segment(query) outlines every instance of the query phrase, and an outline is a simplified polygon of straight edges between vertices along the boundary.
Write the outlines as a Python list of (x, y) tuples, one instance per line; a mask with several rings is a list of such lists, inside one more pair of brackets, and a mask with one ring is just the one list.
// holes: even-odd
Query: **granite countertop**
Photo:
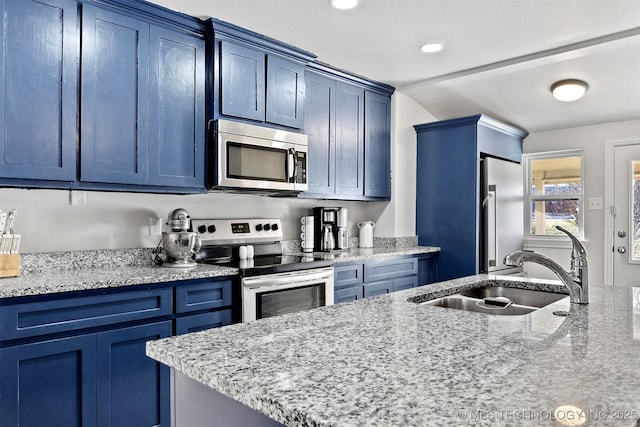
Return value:
[[(425, 246), (412, 246), (401, 248), (351, 248), (347, 251), (317, 252), (312, 253), (313, 256), (333, 261), (337, 263), (379, 258), (398, 256), (405, 256), (432, 253), (441, 251), (439, 247)], [(308, 255), (311, 253), (305, 253), (300, 252), (294, 254), (301, 255)]]
[[(156, 266), (152, 263), (152, 249), (130, 249), (128, 250), (115, 250), (39, 253), (23, 255), (21, 263), (21, 277), (0, 278), (0, 299), (67, 292), (175, 281), (237, 275), (239, 270), (235, 268), (201, 264), (189, 269), (179, 269)], [(329, 260), (351, 261), (361, 259), (415, 254), (439, 251), (439, 248), (427, 247), (409, 247), (404, 249), (388, 248), (362, 249), (352, 249), (347, 252), (315, 253), (313, 255)]]
[(238, 269), (203, 264), (199, 264), (195, 267), (188, 269), (167, 268), (159, 266), (119, 266), (111, 268), (82, 268), (70, 270), (49, 271), (27, 274), (17, 277), (0, 279), (0, 298), (8, 298), (87, 290), (186, 280), (201, 278), (207, 278), (237, 275)]
[(147, 343), (147, 354), (199, 382), (287, 425), (306, 426), (343, 426), (560, 425), (559, 420), (576, 422), (575, 416), (564, 409), (567, 404), (581, 409), (587, 425), (610, 425), (635, 426), (640, 410), (640, 288), (590, 286), (591, 304), (573, 307), (569, 317), (556, 316), (551, 312), (570, 309), (568, 297), (525, 316), (493, 316), (413, 303), (406, 298), (428, 299), (477, 286), (478, 280), (552, 291), (565, 289), (557, 282), (479, 275), (352, 302), (194, 333)]

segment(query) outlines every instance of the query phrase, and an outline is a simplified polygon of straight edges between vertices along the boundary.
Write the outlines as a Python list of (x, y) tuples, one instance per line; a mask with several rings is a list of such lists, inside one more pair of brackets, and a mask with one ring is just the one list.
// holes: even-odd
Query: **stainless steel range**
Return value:
[(199, 232), (203, 247), (194, 255), (197, 262), (236, 267), (239, 271), (242, 303), (242, 321), (244, 322), (333, 304), (334, 283), (332, 261), (310, 256), (284, 255), (282, 251), (282, 225), (280, 219), (260, 219), (191, 219), (192, 229)]

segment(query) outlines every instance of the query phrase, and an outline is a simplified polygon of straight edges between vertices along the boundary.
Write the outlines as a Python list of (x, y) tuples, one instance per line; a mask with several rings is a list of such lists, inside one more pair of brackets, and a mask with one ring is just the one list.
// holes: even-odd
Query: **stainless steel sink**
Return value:
[(460, 293), (423, 302), (420, 304), (495, 315), (525, 315), (569, 296), (564, 294), (498, 286), (485, 286)]
[(540, 308), (567, 297), (568, 295), (564, 294), (540, 291), (517, 288), (498, 286), (485, 286), (460, 293), (464, 296), (480, 299), (500, 297), (508, 298), (513, 304), (526, 306)]

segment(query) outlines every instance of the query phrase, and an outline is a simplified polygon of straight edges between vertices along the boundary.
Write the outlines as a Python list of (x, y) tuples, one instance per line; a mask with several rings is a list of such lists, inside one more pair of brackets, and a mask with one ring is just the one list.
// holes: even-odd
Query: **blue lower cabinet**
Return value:
[(96, 378), (98, 402), (97, 408), (98, 426), (104, 426), (170, 426), (170, 368), (146, 356), (145, 347), (147, 341), (172, 336), (172, 322), (169, 320), (156, 323), (104, 332), (97, 335), (97, 373)]
[(0, 349), (0, 426), (37, 426), (50, 425), (71, 427), (76, 426), (91, 426), (97, 424), (96, 373), (96, 335), (85, 335), (69, 338), (50, 340)]
[(437, 281), (437, 262), (439, 253), (437, 252), (424, 255), (418, 256), (418, 286), (420, 286), (433, 283)]
[(336, 304), (340, 303), (353, 301), (358, 300), (363, 298), (363, 285), (355, 285), (357, 286), (346, 287), (348, 288), (336, 289), (334, 292), (334, 303)]
[(365, 283), (363, 289), (364, 287), (364, 298), (371, 297), (378, 295), (390, 293), (394, 291), (394, 280), (388, 280), (386, 281), (377, 282), (369, 283)]
[(179, 335), (214, 328), (232, 324), (232, 312), (231, 308), (226, 310), (223, 310), (192, 315), (182, 318), (176, 319), (176, 335)]
[(397, 279), (393, 281), (393, 290), (394, 292), (413, 288), (418, 286), (418, 276), (412, 276)]

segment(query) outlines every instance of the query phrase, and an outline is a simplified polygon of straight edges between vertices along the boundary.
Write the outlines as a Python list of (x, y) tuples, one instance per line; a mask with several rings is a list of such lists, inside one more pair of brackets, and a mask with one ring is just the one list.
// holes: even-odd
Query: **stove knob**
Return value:
[(198, 232), (202, 233), (206, 232), (207, 229), (205, 225), (200, 225), (200, 227), (199, 225), (197, 229), (198, 231)]
[(255, 227), (256, 231), (258, 231), (258, 232), (263, 230), (263, 225), (261, 224), (257, 224)]
[(267, 231), (271, 230), (271, 225), (267, 223), (268, 224), (264, 224), (264, 227), (263, 225), (265, 231)]
[(271, 229), (271, 230), (276, 231), (277, 231), (279, 227), (278, 228), (278, 224), (272, 224)]
[(216, 232), (216, 226), (214, 225), (209, 225), (207, 229), (209, 233), (213, 233)]

